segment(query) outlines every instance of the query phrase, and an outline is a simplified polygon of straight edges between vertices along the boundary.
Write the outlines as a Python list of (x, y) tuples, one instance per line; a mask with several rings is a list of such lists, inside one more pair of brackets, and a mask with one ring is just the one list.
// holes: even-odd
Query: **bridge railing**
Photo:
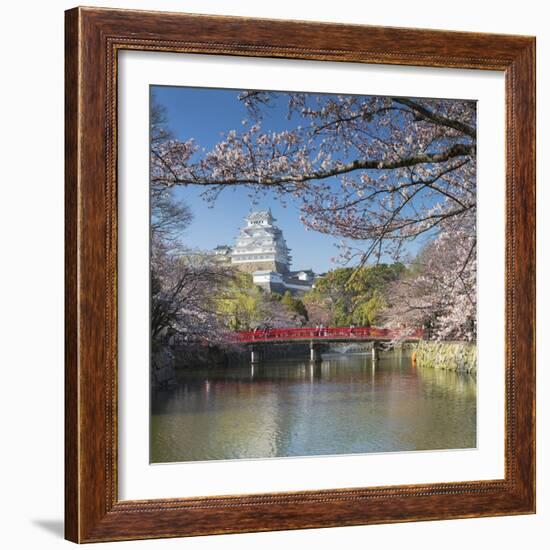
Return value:
[(412, 339), (421, 339), (423, 336), (423, 329), (404, 330), (374, 327), (308, 327), (302, 328), (259, 329), (251, 331), (240, 331), (234, 333), (235, 341), (241, 343), (247, 343), (257, 341), (298, 340), (315, 339), (336, 339), (340, 338), (345, 339), (382, 339), (391, 340), (398, 339), (404, 336)]

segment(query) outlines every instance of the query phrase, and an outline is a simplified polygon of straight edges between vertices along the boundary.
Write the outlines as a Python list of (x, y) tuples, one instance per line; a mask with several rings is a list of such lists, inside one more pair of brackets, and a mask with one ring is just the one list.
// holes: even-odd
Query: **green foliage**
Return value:
[(225, 319), (225, 323), (231, 330), (247, 330), (256, 326), (261, 322), (263, 310), (263, 293), (261, 289), (253, 284), (252, 276), (246, 273), (238, 272), (217, 299), (217, 313)]
[(375, 289), (372, 293), (371, 298), (366, 301), (360, 302), (351, 315), (352, 323), (359, 326), (370, 326), (375, 325), (379, 314), (384, 308), (386, 304), (384, 297), (378, 289)]
[(404, 265), (400, 263), (362, 267), (358, 269), (350, 268), (339, 268), (331, 271), (315, 283), (315, 288), (304, 297), (305, 304), (310, 314), (310, 319), (313, 323), (318, 321), (335, 326), (348, 326), (352, 324), (359, 326), (370, 326), (376, 324), (380, 314), (387, 304), (383, 293), (387, 284), (397, 279), (406, 269)]
[(303, 317), (307, 322), (308, 318), (308, 313), (305, 305), (302, 300), (293, 297), (291, 293), (287, 290), (281, 298), (281, 302), (290, 310)]
[(246, 273), (237, 272), (229, 285), (223, 291), (217, 299), (217, 312), (229, 329), (237, 331), (248, 330), (256, 328), (275, 328), (281, 326), (301, 326), (307, 319), (307, 311), (302, 301), (294, 297), (288, 292), (283, 295), (267, 293), (253, 283), (252, 276)]

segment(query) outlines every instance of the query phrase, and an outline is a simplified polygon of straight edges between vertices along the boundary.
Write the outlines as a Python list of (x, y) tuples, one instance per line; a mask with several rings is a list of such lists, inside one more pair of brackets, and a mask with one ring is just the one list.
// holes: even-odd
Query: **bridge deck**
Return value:
[(284, 343), (311, 341), (342, 342), (389, 341), (395, 340), (416, 341), (423, 339), (423, 329), (403, 330), (372, 327), (328, 327), (326, 328), (307, 328), (275, 329), (235, 332), (235, 342), (244, 344), (273, 342)]

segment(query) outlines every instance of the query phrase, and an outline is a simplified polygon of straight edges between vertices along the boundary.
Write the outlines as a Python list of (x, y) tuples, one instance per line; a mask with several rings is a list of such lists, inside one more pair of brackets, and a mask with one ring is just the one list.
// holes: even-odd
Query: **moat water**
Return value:
[(279, 457), (472, 448), (476, 447), (476, 378), (468, 374), (413, 367), (409, 352), (383, 352), (374, 367), (369, 353), (325, 354), (322, 361), (314, 365), (303, 359), (269, 361), (260, 365), (178, 370), (177, 383), (173, 387), (155, 390), (151, 397), (150, 462), (201, 461), (208, 460)]

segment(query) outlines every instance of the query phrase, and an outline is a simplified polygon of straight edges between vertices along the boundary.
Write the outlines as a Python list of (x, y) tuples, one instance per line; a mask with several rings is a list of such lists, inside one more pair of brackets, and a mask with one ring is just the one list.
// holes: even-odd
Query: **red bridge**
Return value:
[(235, 341), (244, 344), (271, 342), (314, 341), (350, 342), (357, 341), (389, 341), (403, 339), (407, 341), (416, 341), (423, 338), (423, 329), (393, 329), (373, 327), (336, 327), (316, 328), (303, 328), (259, 329), (252, 331), (241, 331), (235, 333)]

